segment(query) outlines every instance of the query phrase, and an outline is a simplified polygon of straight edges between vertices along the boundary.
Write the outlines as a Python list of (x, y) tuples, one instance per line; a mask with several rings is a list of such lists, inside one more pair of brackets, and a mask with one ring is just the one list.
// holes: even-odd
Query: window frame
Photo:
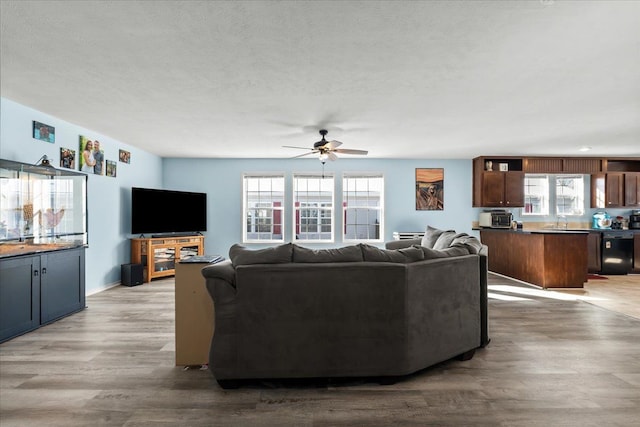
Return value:
[[(379, 172), (343, 172), (342, 177), (342, 241), (352, 243), (356, 242), (375, 243), (379, 243), (384, 241), (384, 237), (385, 211), (384, 207), (385, 203), (385, 178), (383, 173)], [(357, 211), (362, 209), (378, 211), (379, 222), (377, 225), (378, 238), (348, 238), (347, 228), (351, 225), (348, 223), (349, 211), (354, 210), (357, 218)], [(349, 207), (349, 186), (347, 181), (350, 179), (357, 179), (359, 178), (365, 178), (369, 179), (374, 178), (380, 180), (381, 186), (379, 193), (378, 203), (377, 207), (375, 206), (356, 204)], [(370, 227), (376, 225), (371, 223), (363, 224), (356, 223), (352, 225), (357, 229), (359, 225)], [(366, 201), (371, 200), (368, 195), (372, 192), (368, 189), (371, 182), (367, 181), (367, 192)]]
[[(335, 228), (336, 223), (335, 212), (336, 181), (333, 173), (294, 173), (292, 175), (292, 197), (291, 201), (292, 209), (292, 242), (299, 243), (335, 243)], [(298, 179), (316, 179), (320, 181), (331, 180), (330, 193), (330, 197), (328, 202), (319, 195), (326, 190), (319, 186), (318, 194), (317, 207), (310, 208), (308, 204), (313, 203), (308, 201), (300, 202), (298, 193), (303, 193), (297, 190), (298, 184)], [(305, 218), (316, 218), (317, 233), (320, 237), (324, 234), (328, 233), (330, 238), (320, 238), (316, 239), (306, 238), (299, 238), (303, 233), (300, 227), (302, 226), (302, 210), (315, 210), (317, 215), (311, 216), (306, 216)], [(331, 232), (322, 232), (323, 222), (328, 218), (330, 219)], [(301, 202), (307, 204), (306, 206), (301, 206)], [(304, 234), (312, 234), (308, 230)], [(328, 203), (331, 206), (321, 206)], [(310, 193), (307, 189), (306, 194)], [(330, 213), (327, 217), (326, 213)]]
[[(527, 199), (527, 190), (526, 192), (527, 179), (531, 177), (544, 177), (547, 181), (547, 192), (546, 196), (547, 202), (547, 213), (526, 213), (526, 206), (521, 209), (521, 216), (529, 218), (536, 217), (542, 218), (565, 217), (570, 217), (574, 218), (584, 216), (586, 212), (586, 200), (584, 192), (585, 186), (585, 178), (583, 174), (570, 174), (566, 173), (554, 174), (536, 174), (525, 174), (525, 185), (524, 192), (526, 205)], [(562, 179), (575, 179), (579, 178), (582, 182), (580, 191), (576, 192), (576, 196), (579, 200), (580, 208), (580, 213), (559, 213), (559, 201), (558, 182)]]
[[(284, 209), (285, 205), (286, 184), (285, 173), (274, 172), (272, 173), (242, 173), (242, 243), (260, 243), (264, 244), (275, 243), (284, 243), (285, 239)], [(264, 202), (260, 196), (258, 204), (271, 203), (271, 207), (266, 206), (254, 208), (249, 206), (248, 179), (259, 179), (261, 178), (278, 179), (282, 180), (282, 193), (279, 199), (273, 197), (274, 192), (273, 188), (268, 192), (272, 197), (267, 197)], [(249, 222), (249, 212), (258, 210), (260, 209), (271, 210), (271, 236), (273, 237), (275, 228), (279, 226), (281, 231), (279, 234), (280, 238), (261, 239), (259, 238), (249, 238), (249, 234), (256, 234), (259, 236), (262, 232), (251, 232), (246, 229)], [(251, 224), (259, 225), (254, 216), (252, 216)], [(277, 224), (276, 216), (276, 212), (279, 212), (280, 224)], [(275, 205), (275, 202), (279, 202), (280, 206)]]

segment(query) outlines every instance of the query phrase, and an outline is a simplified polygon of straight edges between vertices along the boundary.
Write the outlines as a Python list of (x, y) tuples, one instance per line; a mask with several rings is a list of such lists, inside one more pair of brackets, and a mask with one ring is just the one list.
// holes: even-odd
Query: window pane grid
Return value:
[[(525, 175), (525, 205), (522, 211), (522, 216), (533, 215), (549, 216), (553, 211), (555, 215), (563, 217), (568, 216), (579, 216), (584, 214), (584, 177), (580, 175)], [(553, 182), (552, 186), (549, 182)]]
[(294, 175), (293, 180), (294, 226), (294, 241), (333, 241), (333, 218), (334, 180), (333, 176), (301, 175)]
[(278, 242), (284, 242), (282, 218), (284, 195), (284, 175), (244, 175), (244, 210), (245, 224), (243, 236), (243, 241)]
[(524, 190), (525, 196), (525, 205), (522, 214), (525, 215), (549, 215), (549, 179), (547, 175), (540, 176), (532, 175), (525, 177), (525, 186)]
[(360, 241), (380, 241), (383, 234), (381, 227), (383, 212), (383, 195), (384, 179), (382, 175), (370, 175), (346, 174), (343, 178), (343, 216), (344, 220), (343, 241), (355, 240)]

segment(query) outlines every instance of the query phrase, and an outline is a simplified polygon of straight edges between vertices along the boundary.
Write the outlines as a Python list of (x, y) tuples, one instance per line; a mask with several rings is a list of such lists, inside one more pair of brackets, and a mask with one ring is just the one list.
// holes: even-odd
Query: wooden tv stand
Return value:
[(175, 237), (144, 238), (135, 238), (131, 239), (131, 262), (137, 264), (143, 264), (144, 283), (146, 283), (155, 278), (171, 276), (175, 275), (175, 265), (180, 260), (188, 256), (204, 254), (204, 236), (189, 236)]

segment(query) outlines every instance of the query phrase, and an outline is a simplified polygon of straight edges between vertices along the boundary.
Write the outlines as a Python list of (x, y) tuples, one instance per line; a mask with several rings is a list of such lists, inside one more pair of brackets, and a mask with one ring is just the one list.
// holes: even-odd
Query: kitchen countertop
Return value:
[(636, 229), (620, 230), (622, 229), (565, 229), (551, 228), (529, 229), (518, 229), (516, 230), (508, 228), (473, 228), (477, 231), (488, 231), (511, 232), (525, 234), (577, 234), (593, 232), (612, 232), (616, 233), (629, 232), (636, 234), (640, 234), (640, 230)]

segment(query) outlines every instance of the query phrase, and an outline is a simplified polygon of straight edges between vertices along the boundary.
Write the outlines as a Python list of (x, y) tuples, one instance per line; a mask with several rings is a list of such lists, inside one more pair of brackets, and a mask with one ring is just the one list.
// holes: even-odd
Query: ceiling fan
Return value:
[(343, 143), (335, 140), (327, 141), (324, 136), (327, 135), (328, 131), (324, 129), (318, 131), (323, 138), (319, 141), (315, 142), (312, 149), (302, 147), (290, 146), (282, 146), (286, 148), (292, 148), (310, 150), (309, 152), (293, 157), (294, 158), (304, 157), (310, 154), (319, 153), (319, 160), (324, 164), (327, 159), (333, 161), (338, 159), (336, 153), (345, 154), (366, 155), (369, 151), (362, 150), (346, 149), (338, 148)]

